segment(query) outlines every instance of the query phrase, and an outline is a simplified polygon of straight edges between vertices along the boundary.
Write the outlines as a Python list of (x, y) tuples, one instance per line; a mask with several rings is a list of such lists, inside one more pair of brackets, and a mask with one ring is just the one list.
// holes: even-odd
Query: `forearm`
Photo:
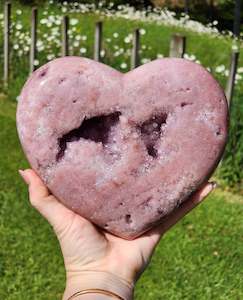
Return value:
[[(74, 294), (80, 291), (90, 289), (101, 289), (115, 293), (121, 297), (126, 300), (133, 300), (133, 290), (134, 288), (133, 283), (128, 282), (110, 273), (104, 272), (94, 272), (86, 271), (81, 274), (72, 274), (71, 276), (67, 276), (66, 288), (63, 296), (63, 300), (67, 300)], [(85, 294), (87, 295), (82, 295), (75, 298), (75, 300), (90, 300), (88, 299), (97, 300), (106, 300), (115, 299), (110, 296), (103, 295), (99, 294)]]

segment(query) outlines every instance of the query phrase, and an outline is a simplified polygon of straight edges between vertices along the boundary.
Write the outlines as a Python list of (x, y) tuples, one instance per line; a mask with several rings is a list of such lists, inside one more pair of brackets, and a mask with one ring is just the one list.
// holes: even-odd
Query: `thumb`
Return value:
[(19, 170), (19, 173), (29, 187), (29, 196), (30, 202), (33, 207), (38, 210), (41, 215), (54, 227), (55, 231), (59, 231), (71, 221), (74, 216), (74, 213), (68, 209), (63, 205), (50, 193), (48, 189), (44, 184), (40, 177), (31, 169), (25, 170)]

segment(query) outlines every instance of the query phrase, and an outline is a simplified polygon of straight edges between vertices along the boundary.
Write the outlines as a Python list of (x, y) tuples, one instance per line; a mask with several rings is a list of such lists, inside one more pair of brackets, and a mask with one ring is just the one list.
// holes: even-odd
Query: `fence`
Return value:
[[(3, 79), (6, 86), (9, 78), (9, 61), (10, 49), (9, 45), (10, 39), (11, 6), (10, 3), (5, 3), (4, 12), (4, 72)], [(30, 57), (29, 69), (31, 74), (35, 69), (34, 62), (36, 58), (37, 54), (37, 46), (36, 48), (37, 38), (38, 14), (37, 8), (33, 8), (31, 18), (31, 34)], [(233, 51), (231, 57), (231, 62), (230, 71), (226, 86), (225, 91), (229, 106), (230, 106), (234, 91), (235, 82), (235, 78), (239, 59), (239, 51)], [(170, 52), (169, 56), (174, 57), (183, 58), (186, 50), (186, 37), (176, 34), (174, 34), (171, 39), (170, 46)], [(103, 23), (98, 21), (95, 25), (94, 50), (93, 58), (97, 61), (101, 61), (102, 39)], [(135, 29), (133, 35), (133, 43), (131, 59), (131, 69), (135, 68), (140, 65), (139, 51), (140, 45), (140, 33), (139, 29)], [(69, 21), (69, 16), (63, 16), (62, 25), (62, 56), (66, 56), (69, 55), (69, 41), (68, 37)]]

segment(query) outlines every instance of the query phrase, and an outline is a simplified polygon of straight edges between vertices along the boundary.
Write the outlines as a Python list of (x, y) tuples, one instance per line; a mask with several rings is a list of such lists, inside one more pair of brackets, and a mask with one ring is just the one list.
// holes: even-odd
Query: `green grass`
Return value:
[[(212, 300), (236, 300), (243, 299), (243, 217), (243, 197), (218, 189), (201, 206), (188, 216), (166, 235), (160, 243), (149, 267), (143, 275), (136, 288), (135, 300), (195, 300)], [(64, 288), (65, 276), (62, 258), (58, 243), (50, 227), (29, 204), (26, 187), (16, 171), (20, 168), (25, 168), (27, 164), (20, 146), (17, 136), (15, 124), (15, 114), (16, 104), (6, 99), (0, 99), (0, 139), (1, 143), (0, 154), (0, 238), (1, 242), (0, 251), (0, 299), (11, 300), (51, 300), (60, 299)]]

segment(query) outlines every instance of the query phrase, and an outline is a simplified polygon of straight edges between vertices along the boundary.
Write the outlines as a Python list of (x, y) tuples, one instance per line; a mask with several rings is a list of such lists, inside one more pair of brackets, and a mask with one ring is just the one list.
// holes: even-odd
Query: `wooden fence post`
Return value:
[(234, 17), (234, 26), (233, 30), (235, 37), (239, 37), (240, 36), (241, 20), (241, 0), (235, 0)]
[(97, 22), (95, 26), (95, 33), (94, 50), (94, 60), (99, 61), (101, 61), (101, 55), (100, 55), (102, 48), (102, 36), (103, 26), (102, 22)]
[(231, 57), (231, 61), (229, 77), (227, 83), (225, 91), (226, 96), (228, 103), (229, 108), (233, 97), (235, 82), (236, 75), (237, 71), (239, 58), (240, 53), (237, 49), (237, 51), (233, 51)]
[(62, 56), (68, 56), (69, 54), (69, 43), (68, 38), (69, 22), (69, 17), (67, 16), (63, 16), (62, 25)]
[(184, 11), (186, 15), (189, 15), (189, 0), (184, 0)]
[(36, 47), (37, 37), (37, 21), (38, 13), (37, 8), (33, 8), (32, 10), (31, 23), (31, 37), (30, 54), (30, 73), (31, 73), (35, 70), (35, 66), (34, 64), (36, 57), (37, 51)]
[(11, 3), (7, 2), (4, 6), (4, 79), (4, 84), (7, 85), (9, 77), (9, 48), (10, 35), (11, 9)]
[(131, 69), (133, 69), (139, 66), (140, 62), (139, 56), (140, 40), (140, 34), (139, 29), (135, 29), (134, 33), (133, 34), (133, 45), (131, 59)]
[(177, 34), (172, 36), (170, 46), (170, 57), (183, 58), (186, 50), (186, 37)]

